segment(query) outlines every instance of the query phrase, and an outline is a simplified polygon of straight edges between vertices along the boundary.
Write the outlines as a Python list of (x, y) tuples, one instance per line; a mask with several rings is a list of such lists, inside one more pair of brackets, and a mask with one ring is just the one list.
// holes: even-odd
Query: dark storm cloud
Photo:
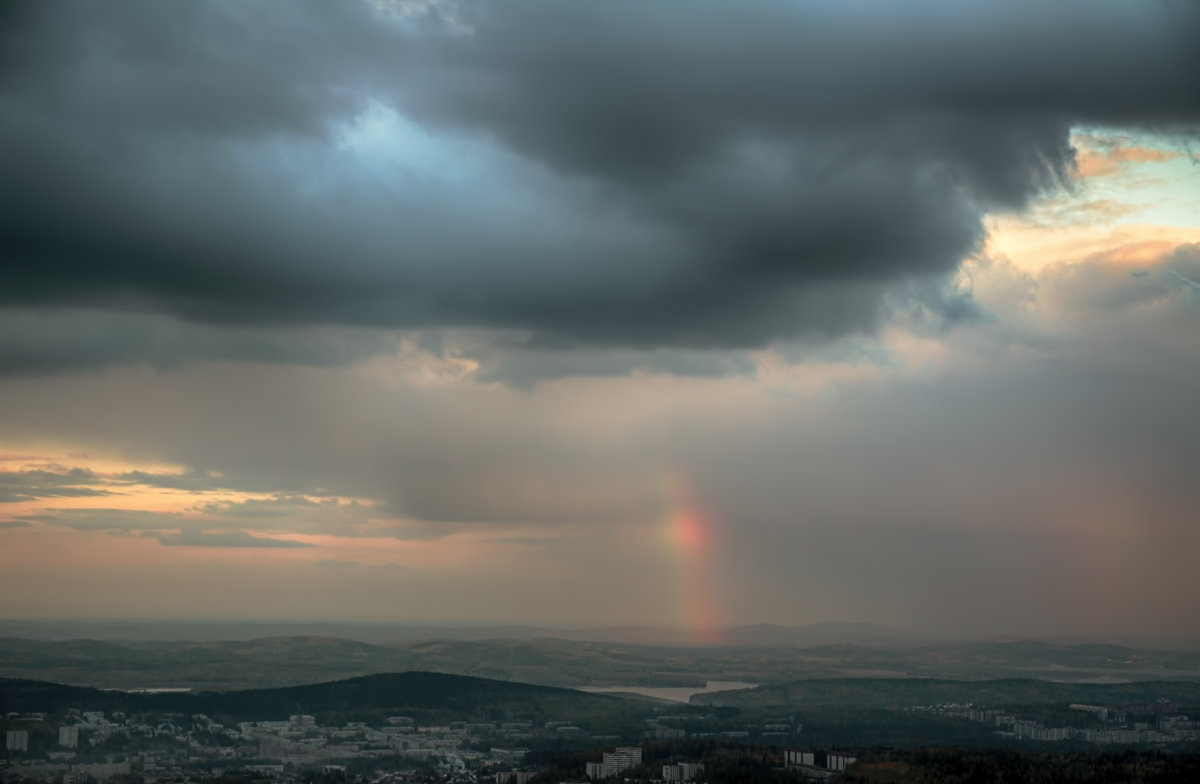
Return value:
[[(1070, 179), (1069, 126), (1081, 122), (1188, 130), (1200, 120), (1200, 7), (1182, 3), (1088, 3), (546, 2), (446, 5), (439, 16), (390, 16), (363, 4), (198, 3), (181, 10), (150, 3), (6, 5), (0, 68), (0, 254), (7, 273), (0, 299), (21, 314), (50, 304), (225, 324), (347, 324), (395, 327), (481, 326), (514, 329), (567, 346), (588, 343), (628, 348), (752, 346), (795, 334), (835, 335), (874, 327), (888, 285), (946, 274), (981, 242), (984, 210), (1021, 208), (1034, 194)], [(386, 346), (307, 352), (265, 337), (245, 343), (189, 334), (164, 344), (117, 330), (107, 336), (61, 312), (8, 333), (0, 363), (16, 374), (162, 358), (272, 358), (317, 364), (346, 361)], [(354, 128), (386, 137), (361, 155), (344, 142)], [(94, 337), (75, 351), (53, 332)]]
[(691, 377), (714, 377), (751, 373), (755, 367), (752, 357), (743, 351), (723, 351), (671, 348), (632, 349), (628, 348), (599, 348), (580, 352), (574, 344), (544, 341), (519, 342), (496, 340), (464, 351), (463, 355), (479, 363), (474, 377), (481, 382), (499, 382), (519, 387), (530, 386), (545, 380), (572, 377), (597, 377), (625, 375), (635, 370)]
[(296, 326), (271, 328), (185, 323), (164, 314), (105, 312), (99, 308), (0, 308), (0, 377), (47, 374), (67, 370), (95, 369), (117, 364), (141, 363), (159, 370), (171, 370), (191, 360), (225, 360), (329, 366), (343, 365), (393, 349), (397, 342), (394, 337), (378, 330)]

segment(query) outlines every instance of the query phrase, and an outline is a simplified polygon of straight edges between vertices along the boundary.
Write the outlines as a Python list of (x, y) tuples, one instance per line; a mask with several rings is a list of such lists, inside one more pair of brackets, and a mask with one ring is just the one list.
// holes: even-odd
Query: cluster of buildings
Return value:
[(593, 781), (612, 778), (629, 769), (640, 766), (642, 762), (642, 750), (640, 746), (617, 746), (613, 752), (603, 752), (601, 761), (586, 763), (585, 772), (587, 777)]
[(702, 777), (704, 770), (704, 764), (695, 762), (681, 762), (662, 766), (662, 780), (665, 782), (692, 782)]
[[(571, 722), (552, 722), (536, 727), (531, 722), (453, 722), (442, 725), (419, 725), (412, 717), (392, 716), (375, 728), (358, 721), (339, 726), (321, 726), (313, 715), (295, 714), (286, 720), (241, 722), (229, 727), (204, 715), (159, 714), (152, 716), (71, 712), (56, 726), (45, 714), (9, 715), (5, 723), (39, 728), (41, 743), (31, 754), (31, 729), (10, 728), (5, 731), (6, 760), (0, 766), (0, 782), (37, 780), (65, 784), (76, 784), (85, 780), (103, 782), (115, 776), (137, 774), (147, 783), (206, 779), (230, 770), (242, 770), (278, 778), (302, 768), (337, 768), (336, 763), (370, 759), (424, 763), (449, 775), (460, 774), (463, 781), (494, 781), (498, 784), (527, 784), (534, 772), (517, 770), (527, 751), (526, 741), (588, 735)], [(46, 749), (47, 733), (57, 733), (57, 747)], [(105, 753), (106, 748), (120, 748), (120, 753)]]
[[(5, 732), (5, 751), (27, 753), (29, 749), (29, 731), (21, 729), (10, 729)], [(58, 746), (67, 749), (74, 749), (78, 747), (80, 727), (76, 724), (60, 725), (58, 733)], [(103, 714), (87, 713), (86, 720), (98, 727), (103, 721)], [(31, 718), (40, 718), (40, 715)]]
[(6, 741), (5, 745), (6, 751), (28, 752), (29, 734), (27, 730), (8, 730), (6, 733)]
[(856, 757), (846, 753), (833, 751), (817, 751), (787, 750), (784, 759), (786, 769), (799, 772), (805, 782), (818, 782), (830, 780), (835, 774), (844, 772), (857, 761)]
[(85, 782), (104, 781), (115, 776), (129, 775), (134, 771), (128, 760), (120, 762), (99, 762), (67, 764), (34, 764), (12, 767), (0, 767), (0, 781), (12, 781), (31, 780), (61, 782), (65, 784), (84, 784)]
[[(104, 714), (99, 712), (72, 712), (68, 717), (70, 722), (57, 726), (57, 744), (34, 759), (29, 759), (31, 731), (27, 729), (6, 729), (5, 734), (5, 752), (10, 762), (0, 767), (0, 781), (23, 778), (60, 781), (64, 784), (78, 784), (89, 781), (104, 781), (117, 775), (129, 775), (133, 769), (129, 760), (76, 761), (82, 730), (87, 731), (88, 746), (95, 746), (108, 740), (116, 732), (116, 725), (106, 720)], [(40, 724), (45, 721), (45, 714), (36, 713), (23, 716), (9, 714), (8, 719), (17, 723)]]
[(643, 737), (649, 740), (665, 740), (686, 738), (721, 738), (733, 740), (746, 740), (752, 738), (759, 738), (766, 742), (778, 742), (800, 733), (802, 729), (802, 724), (792, 724), (789, 719), (779, 718), (771, 719), (760, 725), (747, 726), (743, 729), (719, 729), (712, 727), (717, 721), (714, 715), (691, 714), (663, 715), (645, 720), (646, 728), (643, 733)]
[[(617, 746), (612, 752), (603, 752), (601, 761), (585, 763), (585, 774), (590, 781), (597, 781), (614, 778), (634, 768), (640, 767), (643, 761), (642, 748), (638, 746)], [(662, 766), (662, 782), (693, 782), (703, 777), (704, 765), (697, 762), (678, 762)]]
[(494, 774), (495, 784), (527, 784), (530, 779), (536, 775), (536, 771), (500, 771)]
[(1050, 741), (1080, 740), (1100, 744), (1165, 744), (1200, 740), (1200, 722), (1178, 713), (1175, 704), (1164, 698), (1152, 703), (1133, 703), (1122, 705), (1099, 705), (1071, 704), (1068, 710), (1077, 711), (1095, 722), (1103, 722), (1103, 727), (1044, 726), (1042, 722), (1021, 717), (1005, 711), (980, 707), (969, 704), (946, 704), (915, 707), (914, 711), (993, 724), (998, 735), (1019, 740)]
[[(240, 722), (235, 730), (224, 731), (234, 745), (221, 751), (223, 755), (239, 759), (271, 760), (287, 766), (308, 766), (339, 760), (370, 758), (404, 758), (420, 761), (439, 760), (457, 767), (465, 767), (468, 761), (483, 761), (489, 755), (468, 748), (484, 738), (500, 736), (507, 740), (530, 737), (530, 724), (496, 726), (491, 723), (456, 722), (451, 724), (419, 726), (410, 717), (390, 717), (381, 728), (372, 728), (361, 722), (352, 722), (340, 727), (320, 726), (312, 715), (297, 714), (284, 721)], [(523, 757), (524, 749), (515, 750), (508, 746), (496, 749), (497, 758), (511, 759)]]

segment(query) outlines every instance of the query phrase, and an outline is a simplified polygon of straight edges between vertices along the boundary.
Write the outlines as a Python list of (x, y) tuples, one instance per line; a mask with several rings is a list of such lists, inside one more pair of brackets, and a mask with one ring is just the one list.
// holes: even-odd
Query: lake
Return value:
[(578, 690), (593, 693), (612, 693), (616, 692), (633, 693), (655, 698), (683, 703), (687, 703), (692, 695), (696, 694), (717, 692), (753, 688), (759, 684), (734, 681), (707, 681), (705, 687), (658, 687), (636, 686), (582, 687)]

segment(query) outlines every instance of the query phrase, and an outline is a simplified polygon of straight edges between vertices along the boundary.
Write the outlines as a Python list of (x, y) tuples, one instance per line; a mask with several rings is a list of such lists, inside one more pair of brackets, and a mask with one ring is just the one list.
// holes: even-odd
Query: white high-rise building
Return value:
[(29, 734), (27, 730), (8, 730), (6, 733), (6, 750), (11, 751), (15, 751), (28, 752), (28, 746)]
[(60, 726), (59, 731), (58, 744), (63, 747), (70, 748), (77, 748), (79, 735), (79, 730), (77, 726)]
[(601, 762), (590, 762), (586, 764), (586, 775), (593, 780), (605, 779), (613, 777), (625, 770), (641, 765), (642, 759), (642, 751), (640, 747), (618, 747), (612, 752), (603, 752)]
[(615, 748), (615, 752), (619, 754), (626, 754), (630, 757), (632, 767), (640, 766), (642, 763), (642, 750), (640, 746), (623, 747), (619, 746)]

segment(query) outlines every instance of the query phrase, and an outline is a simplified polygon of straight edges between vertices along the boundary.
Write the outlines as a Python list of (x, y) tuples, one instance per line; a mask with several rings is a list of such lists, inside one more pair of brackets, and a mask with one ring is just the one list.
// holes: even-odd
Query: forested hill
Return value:
[(816, 705), (836, 705), (850, 707), (882, 707), (958, 703), (990, 705), (1024, 705), (1081, 703), (1116, 704), (1153, 702), (1162, 697), (1190, 707), (1200, 706), (1200, 681), (1146, 681), (1114, 684), (1070, 683), (1030, 679), (958, 680), (923, 678), (826, 678), (805, 680), (744, 690), (693, 695), (692, 705), (710, 705), (742, 708), (797, 707)]
[(326, 717), (408, 715), (424, 720), (479, 719), (517, 721), (535, 721), (550, 718), (586, 717), (606, 723), (633, 719), (647, 713), (647, 706), (640, 701), (581, 692), (576, 690), (437, 673), (415, 671), (372, 675), (331, 682), (291, 687), (217, 692), (134, 693), (93, 689), (19, 679), (0, 679), (0, 713), (40, 711), (55, 713), (71, 708), (102, 711), (195, 713), (248, 720), (279, 720), (297, 712)]

